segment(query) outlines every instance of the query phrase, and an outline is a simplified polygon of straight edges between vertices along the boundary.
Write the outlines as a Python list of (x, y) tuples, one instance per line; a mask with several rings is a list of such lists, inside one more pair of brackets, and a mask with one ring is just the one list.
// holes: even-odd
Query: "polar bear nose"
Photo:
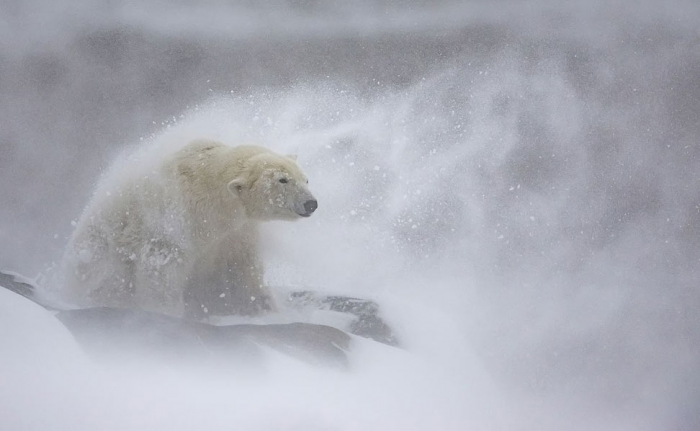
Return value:
[(318, 206), (317, 202), (314, 198), (313, 200), (309, 200), (304, 203), (305, 216), (309, 216), (316, 210)]

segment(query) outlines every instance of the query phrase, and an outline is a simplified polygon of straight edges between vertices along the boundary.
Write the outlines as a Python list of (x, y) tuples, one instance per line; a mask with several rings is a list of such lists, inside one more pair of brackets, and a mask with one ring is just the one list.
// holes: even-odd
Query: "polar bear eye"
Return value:
[(285, 178), (281, 178), (280, 177), (279, 182), (284, 184), (288, 183), (288, 180)]

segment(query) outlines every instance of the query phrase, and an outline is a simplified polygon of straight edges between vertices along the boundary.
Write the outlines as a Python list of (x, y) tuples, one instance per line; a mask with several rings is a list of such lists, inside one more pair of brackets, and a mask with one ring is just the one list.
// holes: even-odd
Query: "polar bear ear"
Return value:
[(244, 184), (243, 180), (239, 178), (233, 180), (228, 183), (227, 187), (230, 193), (235, 196), (238, 197), (243, 188)]
[(295, 154), (289, 154), (287, 155), (286, 156), (286, 157), (296, 162), (298, 158), (299, 157)]

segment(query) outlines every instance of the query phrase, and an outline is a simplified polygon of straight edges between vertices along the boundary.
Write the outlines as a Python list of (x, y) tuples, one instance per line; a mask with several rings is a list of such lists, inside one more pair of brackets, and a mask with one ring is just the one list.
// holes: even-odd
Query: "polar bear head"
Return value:
[(228, 183), (228, 190), (241, 201), (243, 207), (249, 218), (260, 220), (292, 220), (304, 217), (308, 217), (316, 210), (318, 203), (308, 188), (308, 179), (297, 164), (295, 155), (282, 155), (267, 151), (262, 151), (247, 158), (240, 171), (233, 180)]

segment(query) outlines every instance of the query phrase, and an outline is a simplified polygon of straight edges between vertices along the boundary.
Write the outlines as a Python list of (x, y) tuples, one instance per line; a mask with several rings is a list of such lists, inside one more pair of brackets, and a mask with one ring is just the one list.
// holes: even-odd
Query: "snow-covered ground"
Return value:
[(308, 221), (267, 224), (263, 232), (269, 284), (366, 297), (378, 302), (403, 343), (401, 350), (357, 338), (348, 372), (311, 367), (270, 351), (257, 370), (152, 360), (100, 361), (86, 355), (50, 312), (0, 288), (0, 429), (101, 429), (498, 430), (688, 430), (699, 429), (700, 283), (700, 131), (696, 113), (700, 111), (700, 8), (693, 2), (584, 2), (563, 7), (559, 2), (351, 2), (268, 1), (265, 6), (212, 1), (196, 6), (160, 2), (74, 2), (70, 8), (35, 0), (9, 3), (0, 18), (0, 267), (32, 276), (58, 260), (72, 227), (99, 177), (119, 155), (150, 144), (168, 146), (187, 137), (261, 141), (279, 152), (297, 153), (320, 207)]
[[(261, 368), (240, 370), (195, 363), (184, 364), (155, 362), (146, 357), (141, 361), (96, 363), (86, 355), (62, 326), (50, 313), (12, 293), (2, 290), (0, 296), (1, 330), (3, 383), (0, 393), (0, 415), (4, 429), (22, 430), (35, 429), (109, 430), (140, 429), (241, 429), (258, 430), (291, 429), (297, 430), (403, 429), (461, 429), (466, 424), (483, 425), (503, 422), (494, 409), (498, 399), (492, 386), (462, 348), (437, 351), (429, 356), (413, 355), (372, 342), (356, 340), (350, 372), (311, 367), (268, 351)], [(443, 342), (458, 343), (454, 330), (440, 336)], [(463, 400), (471, 400), (469, 409), (464, 409)]]

